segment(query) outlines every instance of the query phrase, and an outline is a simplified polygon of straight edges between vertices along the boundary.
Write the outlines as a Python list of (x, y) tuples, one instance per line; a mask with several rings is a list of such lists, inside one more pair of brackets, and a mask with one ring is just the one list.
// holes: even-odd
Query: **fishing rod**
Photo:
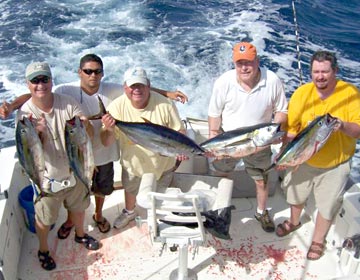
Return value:
[(299, 76), (300, 84), (301, 85), (303, 84), (302, 71), (301, 62), (300, 43), (300, 39), (299, 30), (298, 26), (296, 13), (295, 2), (296, 1), (292, 0), (292, 5), (294, 22), (295, 26), (296, 44), (297, 55), (298, 65)]

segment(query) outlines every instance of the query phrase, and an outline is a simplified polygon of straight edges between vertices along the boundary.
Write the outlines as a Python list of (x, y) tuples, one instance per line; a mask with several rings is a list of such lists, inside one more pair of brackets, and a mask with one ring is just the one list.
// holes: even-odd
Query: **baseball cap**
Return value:
[(31, 80), (36, 77), (41, 75), (46, 76), (51, 78), (52, 76), (50, 68), (48, 64), (49, 63), (41, 62), (33, 62), (27, 66), (25, 76), (27, 80)]
[(134, 68), (130, 68), (125, 72), (124, 77), (124, 81), (126, 84), (129, 87), (137, 83), (143, 84), (144, 85), (148, 85), (148, 82), (149, 80), (147, 76), (146, 72), (143, 68), (139, 67), (132, 67)]
[(233, 49), (233, 61), (235, 62), (239, 60), (247, 60), (252, 61), (256, 58), (257, 54), (256, 47), (253, 45), (247, 42), (240, 42), (235, 45)]

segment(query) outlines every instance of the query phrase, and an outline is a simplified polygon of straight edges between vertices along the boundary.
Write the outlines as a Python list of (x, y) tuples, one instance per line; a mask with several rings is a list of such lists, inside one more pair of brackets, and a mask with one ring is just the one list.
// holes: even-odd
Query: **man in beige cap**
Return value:
[[(287, 102), (283, 85), (279, 78), (272, 71), (259, 67), (259, 60), (255, 46), (247, 42), (240, 42), (235, 45), (233, 49), (233, 60), (235, 68), (224, 73), (215, 81), (208, 111), (209, 131), (209, 138), (214, 137), (222, 132), (253, 125), (270, 122), (282, 123), (286, 123), (287, 117)], [(268, 196), (267, 176), (264, 171), (271, 163), (271, 149), (269, 148), (257, 153), (243, 158), (246, 172), (252, 177), (255, 182), (256, 187), (257, 209), (255, 217), (261, 224), (264, 231), (269, 232), (273, 232), (275, 227), (266, 207)], [(233, 164), (233, 168), (236, 164), (235, 159)]]
[[(114, 227), (119, 229), (125, 227), (130, 221), (135, 219), (136, 214), (135, 211), (136, 197), (138, 193), (141, 179), (144, 173), (154, 173), (157, 179), (157, 187), (168, 187), (171, 182), (173, 173), (177, 166), (177, 160), (181, 160), (186, 159), (180, 155), (176, 158), (162, 156), (133, 143), (122, 133), (114, 134), (114, 120), (110, 117), (108, 121), (104, 120), (104, 126), (102, 136), (104, 140), (104, 144), (110, 144), (115, 140), (115, 136), (119, 139), (119, 143), (121, 151), (122, 181), (125, 191), (125, 207), (121, 212), (114, 222)], [(181, 132), (185, 134), (185, 129), (174, 104), (165, 97), (158, 94), (152, 94), (150, 91), (150, 82), (144, 69), (140, 67), (135, 67), (127, 70), (124, 75), (124, 95), (114, 100), (107, 108), (111, 116), (118, 120), (130, 122), (144, 122), (144, 119), (148, 120), (153, 123), (165, 126)]]
[[(56, 268), (56, 264), (50, 253), (47, 239), (50, 227), (52, 224), (56, 223), (58, 216), (60, 207), (64, 204), (70, 214), (75, 226), (75, 242), (83, 244), (88, 250), (95, 250), (99, 249), (99, 242), (95, 239), (84, 232), (84, 221), (85, 209), (90, 205), (90, 199), (87, 189), (80, 180), (76, 180), (73, 174), (70, 170), (66, 151), (64, 134), (66, 122), (76, 116), (80, 116), (89, 134), (93, 135), (93, 128), (89, 121), (84, 117), (79, 105), (74, 99), (68, 96), (62, 96), (52, 92), (52, 77), (50, 68), (48, 64), (43, 62), (34, 62), (26, 68), (26, 79), (27, 85), (31, 94), (31, 98), (21, 106), (17, 113), (17, 120), (30, 116), (41, 139), (44, 156), (45, 166), (44, 179), (42, 185), (33, 185), (36, 190), (34, 196), (36, 197), (34, 205), (35, 211), (35, 223), (36, 231), (39, 241), (39, 250), (37, 254), (42, 267), (46, 270), (52, 270)], [(66, 181), (71, 183), (67, 184), (57, 184), (57, 189), (55, 191), (52, 187), (55, 183), (61, 183)]]

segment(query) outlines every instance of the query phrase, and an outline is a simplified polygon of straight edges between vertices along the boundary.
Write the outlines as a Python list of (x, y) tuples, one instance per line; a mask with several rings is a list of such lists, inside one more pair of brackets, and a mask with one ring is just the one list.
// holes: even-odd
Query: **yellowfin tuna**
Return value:
[(258, 152), (264, 149), (280, 139), (284, 134), (284, 132), (280, 131), (280, 124), (274, 123), (264, 123), (256, 125), (237, 129), (225, 132), (200, 144), (202, 148), (210, 152), (215, 156), (219, 157), (220, 156), (239, 158), (247, 156)]
[(84, 183), (86, 187), (90, 188), (92, 184), (92, 179), (95, 166), (94, 161), (91, 139), (90, 139), (82, 122), (79, 117), (74, 117), (74, 118), (66, 122), (65, 131), (65, 137), (66, 149), (69, 161), (69, 165), (79, 179)]
[(43, 150), (41, 141), (30, 119), (24, 116), (23, 119), (17, 122), (15, 140), (16, 138), (16, 146), (19, 162), (31, 180), (35, 184), (39, 187), (42, 187), (43, 179), (45, 168), (45, 164)]
[(297, 134), (295, 138), (284, 147), (275, 158), (275, 162), (267, 169), (267, 171), (271, 169), (277, 165), (288, 166), (296, 166), (302, 164), (308, 160), (323, 147), (331, 135), (337, 122), (337, 119), (328, 114), (317, 117), (307, 127)]

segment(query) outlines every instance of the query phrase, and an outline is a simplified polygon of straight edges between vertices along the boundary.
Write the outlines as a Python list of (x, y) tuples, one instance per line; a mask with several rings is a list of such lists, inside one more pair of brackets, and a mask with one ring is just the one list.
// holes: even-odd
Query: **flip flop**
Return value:
[(95, 213), (92, 217), (96, 225), (101, 233), (106, 233), (110, 231), (111, 227), (110, 223), (109, 223), (105, 217), (103, 217), (101, 221), (97, 221), (95, 218)]
[(68, 227), (67, 225), (66, 227), (66, 223), (63, 223), (59, 229), (57, 233), (58, 238), (61, 239), (66, 239), (69, 235), (71, 231), (71, 229), (75, 226), (73, 225)]
[[(287, 235), (301, 227), (301, 223), (300, 221), (298, 225), (293, 225), (289, 220), (285, 220), (284, 222), (278, 225), (275, 232), (277, 236), (282, 237), (286, 236)], [(280, 234), (279, 232), (280, 229)]]

